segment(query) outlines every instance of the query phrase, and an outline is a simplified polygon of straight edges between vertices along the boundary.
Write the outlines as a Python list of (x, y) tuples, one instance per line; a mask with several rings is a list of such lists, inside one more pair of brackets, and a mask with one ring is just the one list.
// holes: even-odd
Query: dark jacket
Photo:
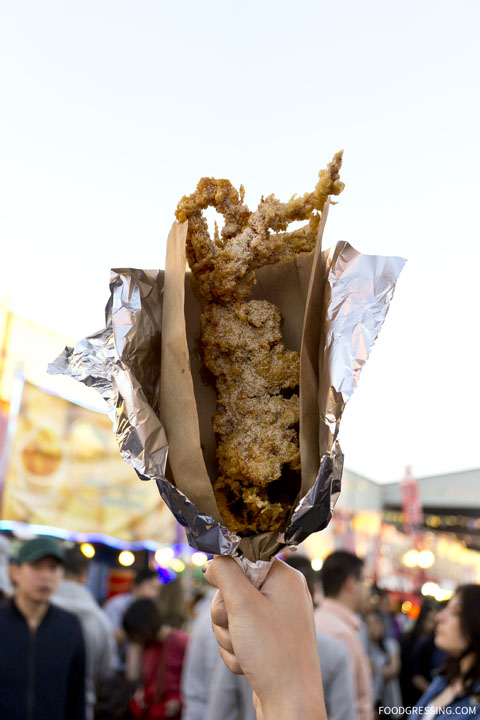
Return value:
[[(480, 682), (477, 681), (468, 693), (462, 693), (455, 697), (451, 704), (447, 706), (441, 711), (433, 716), (433, 714), (429, 717), (439, 718), (447, 716), (474, 717), (480, 717)], [(430, 704), (432, 700), (444, 690), (446, 686), (446, 681), (445, 677), (440, 675), (435, 678), (420, 699), (416, 707), (424, 709)], [(423, 713), (416, 713), (417, 717)]]
[(25, 619), (13, 600), (0, 609), (0, 718), (7, 720), (85, 720), (85, 650), (81, 628), (78, 619), (70, 613), (51, 605), (38, 628), (32, 632)]
[(423, 677), (430, 683), (434, 677), (435, 671), (443, 665), (447, 658), (448, 654), (444, 651), (436, 647), (435, 642), (435, 634), (432, 633), (419, 641), (415, 647), (411, 660), (412, 664), (412, 668), (411, 672), (412, 676), (419, 675)]

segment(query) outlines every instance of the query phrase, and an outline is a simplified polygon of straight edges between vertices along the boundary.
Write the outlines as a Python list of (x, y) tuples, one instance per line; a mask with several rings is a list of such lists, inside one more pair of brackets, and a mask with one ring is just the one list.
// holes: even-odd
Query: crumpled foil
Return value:
[[(112, 271), (110, 286), (111, 296), (106, 308), (106, 328), (79, 342), (74, 348), (68, 347), (48, 368), (49, 374), (65, 374), (98, 390), (106, 401), (122, 457), (133, 467), (142, 480), (155, 480), (161, 495), (179, 523), (184, 527), (191, 547), (210, 554), (237, 555), (240, 538), (209, 516), (201, 513), (165, 476), (168, 448), (168, 441), (156, 411), (158, 404), (158, 348), (161, 341), (163, 272), (154, 270), (123, 269)], [(332, 452), (322, 458), (315, 483), (295, 508), (287, 528), (277, 540), (286, 545), (298, 545), (309, 535), (327, 527), (340, 492), (343, 456), (336, 438), (341, 411), (355, 388), (361, 370), (386, 316), (398, 276), (405, 262), (403, 258), (361, 255), (347, 243), (340, 243), (335, 250), (338, 256), (329, 273), (331, 296), (327, 318), (329, 326), (325, 349), (329, 364), (331, 383), (327, 413), (323, 419), (333, 437)], [(258, 565), (258, 573), (249, 566), (248, 575), (258, 586), (264, 580), (268, 563)], [(137, 377), (138, 368), (142, 368), (142, 377)]]
[(233, 557), (252, 584), (258, 589), (260, 589), (267, 577), (274, 559), (268, 561), (258, 560), (255, 562), (248, 560), (248, 558), (240, 556), (235, 556)]

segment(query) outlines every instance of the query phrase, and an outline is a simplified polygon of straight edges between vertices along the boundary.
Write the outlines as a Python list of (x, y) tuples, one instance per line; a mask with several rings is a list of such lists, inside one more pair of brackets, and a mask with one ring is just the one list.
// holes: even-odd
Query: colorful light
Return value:
[(176, 558), (170, 561), (170, 568), (176, 573), (180, 573), (184, 571), (185, 569), (185, 565), (183, 561), (178, 558)]
[(437, 593), (440, 589), (437, 583), (431, 582), (427, 582), (422, 585), (421, 591), (422, 595), (427, 596), (431, 596), (435, 597)]
[(314, 571), (320, 571), (323, 565), (323, 561), (320, 557), (316, 557), (311, 560), (311, 566)]
[(163, 585), (176, 579), (176, 574), (170, 569), (159, 566), (157, 570), (160, 581)]
[(160, 548), (156, 551), (154, 556), (157, 563), (162, 566), (168, 566), (170, 562), (174, 556), (174, 552), (173, 548), (167, 546)]
[(454, 593), (454, 591), (446, 588), (439, 587), (437, 591), (434, 596), (435, 598), (438, 602), (442, 602), (450, 600)]
[(191, 559), (192, 563), (196, 566), (201, 567), (207, 562), (208, 558), (206, 554), (202, 552), (196, 552), (192, 554)]
[(88, 543), (83, 543), (80, 545), (80, 549), (84, 556), (90, 559), (94, 557), (96, 552), (94, 547), (92, 544)]
[(401, 606), (401, 612), (405, 614), (408, 614), (412, 608), (412, 604), (411, 602), (407, 600), (408, 601), (404, 601)]
[(413, 604), (411, 609), (409, 613), (408, 612), (408, 616), (411, 620), (415, 620), (419, 617), (420, 611), (420, 606), (415, 604)]
[(418, 554), (417, 550), (411, 549), (404, 554), (402, 558), (402, 562), (405, 566), (409, 568), (415, 568), (418, 564)]
[(118, 560), (121, 565), (127, 567), (132, 565), (135, 561), (135, 557), (133, 553), (127, 550), (121, 551), (118, 557)]
[(429, 550), (422, 550), (418, 555), (417, 559), (417, 563), (420, 568), (425, 569), (429, 568), (433, 565), (435, 561), (435, 557), (434, 553)]

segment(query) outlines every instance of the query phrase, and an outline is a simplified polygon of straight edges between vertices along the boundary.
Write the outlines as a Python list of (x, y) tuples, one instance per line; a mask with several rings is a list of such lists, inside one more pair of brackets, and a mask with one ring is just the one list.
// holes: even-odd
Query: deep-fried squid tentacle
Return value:
[[(238, 193), (228, 180), (202, 178), (193, 194), (180, 200), (176, 214), (178, 221), (189, 221), (187, 237), (187, 258), (198, 285), (203, 303), (202, 326), (203, 362), (216, 378), (217, 408), (213, 423), (217, 439), (218, 476), (214, 488), (219, 509), (226, 524), (231, 530), (244, 535), (276, 530), (283, 525), (300, 486), (300, 457), (298, 435), (299, 411), (298, 387), (299, 379), (299, 353), (285, 349), (282, 341), (280, 312), (268, 301), (247, 300), (255, 279), (255, 271), (265, 265), (292, 259), (298, 253), (312, 250), (315, 245), (320, 217), (328, 196), (340, 194), (344, 186), (339, 177), (343, 155), (339, 151), (325, 170), (320, 171), (319, 180), (313, 192), (282, 203), (272, 195), (262, 199), (256, 211), (251, 213), (243, 202), (243, 186)], [(220, 235), (217, 229), (212, 241), (202, 211), (210, 205), (224, 215), (225, 223)], [(289, 222), (307, 220), (302, 228), (287, 232)]]

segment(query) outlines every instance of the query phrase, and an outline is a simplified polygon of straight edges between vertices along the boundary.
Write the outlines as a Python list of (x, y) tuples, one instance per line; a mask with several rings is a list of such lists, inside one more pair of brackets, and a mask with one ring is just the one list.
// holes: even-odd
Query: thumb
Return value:
[(228, 612), (234, 612), (239, 608), (253, 599), (258, 592), (247, 578), (245, 574), (241, 568), (233, 558), (225, 556), (217, 556), (208, 564), (205, 574), (206, 579), (220, 591)]

